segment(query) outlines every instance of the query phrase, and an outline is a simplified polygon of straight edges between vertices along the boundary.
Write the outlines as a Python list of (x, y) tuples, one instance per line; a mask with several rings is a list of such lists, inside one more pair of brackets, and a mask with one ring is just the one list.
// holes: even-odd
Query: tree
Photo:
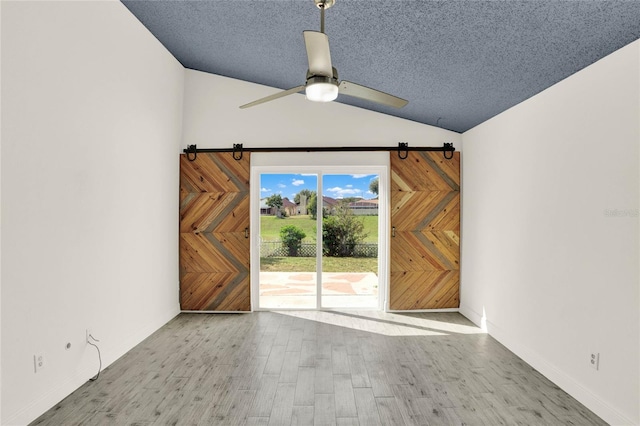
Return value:
[(283, 202), (282, 198), (280, 194), (273, 194), (267, 198), (266, 203), (269, 207), (274, 208), (275, 208), (277, 217), (280, 217), (280, 210), (283, 206)]
[(283, 246), (288, 249), (288, 256), (297, 256), (298, 251), (301, 246), (301, 242), (306, 236), (305, 232), (297, 226), (293, 225), (286, 225), (280, 229), (280, 235)]
[(350, 203), (355, 202), (362, 200), (362, 198), (360, 197), (345, 197), (337, 200), (338, 202), (339, 203), (347, 205)]
[(294, 200), (295, 204), (300, 204), (301, 195), (305, 196), (307, 200), (307, 205), (315, 192), (308, 189), (302, 189), (300, 192), (295, 195)]
[(376, 179), (371, 180), (369, 186), (369, 190), (373, 193), (377, 195), (379, 194), (379, 178), (374, 178)]
[(364, 230), (364, 224), (362, 220), (354, 215), (348, 206), (340, 204), (336, 208), (335, 214), (323, 219), (323, 252), (325, 256), (348, 257), (353, 256), (356, 244), (361, 243), (368, 235)]
[[(310, 214), (312, 220), (316, 220), (317, 216), (317, 210), (318, 204), (317, 195), (314, 190), (312, 197), (309, 202), (307, 207)], [(323, 206), (323, 218), (327, 216), (327, 208)]]
[(307, 207), (312, 219), (315, 220), (317, 217), (317, 194), (314, 192), (309, 201)]

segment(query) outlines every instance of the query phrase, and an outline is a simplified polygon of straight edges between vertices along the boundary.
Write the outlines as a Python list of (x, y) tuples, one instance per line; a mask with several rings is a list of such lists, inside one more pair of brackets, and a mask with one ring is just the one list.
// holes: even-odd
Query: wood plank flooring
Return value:
[(603, 421), (458, 313), (398, 314), (375, 312), (307, 312), (259, 312), (248, 314), (181, 314), (102, 372), (98, 381), (87, 383), (32, 423), (38, 425), (392, 425), (604, 425)]

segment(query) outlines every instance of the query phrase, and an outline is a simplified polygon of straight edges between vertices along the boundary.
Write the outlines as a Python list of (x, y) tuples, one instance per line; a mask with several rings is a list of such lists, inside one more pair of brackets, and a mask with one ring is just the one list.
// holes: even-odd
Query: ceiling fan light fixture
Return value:
[(312, 77), (307, 82), (305, 91), (307, 99), (316, 102), (329, 102), (334, 100), (337, 98), (339, 90), (337, 82), (333, 79), (328, 77)]

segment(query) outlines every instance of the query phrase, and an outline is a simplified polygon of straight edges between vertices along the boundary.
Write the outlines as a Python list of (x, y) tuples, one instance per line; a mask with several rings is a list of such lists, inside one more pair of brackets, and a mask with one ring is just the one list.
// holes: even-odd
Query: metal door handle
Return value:
[(244, 233), (245, 238), (249, 238), (249, 228), (245, 228)]
[(396, 232), (396, 228), (394, 227), (392, 227), (392, 237), (395, 237)]

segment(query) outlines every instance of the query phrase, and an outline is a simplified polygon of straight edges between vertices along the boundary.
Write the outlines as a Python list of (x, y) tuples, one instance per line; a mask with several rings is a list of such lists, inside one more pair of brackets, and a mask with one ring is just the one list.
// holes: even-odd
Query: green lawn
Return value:
[(262, 239), (272, 241), (281, 239), (279, 234), (281, 227), (288, 225), (294, 225), (302, 229), (306, 234), (305, 240), (315, 241), (316, 231), (316, 222), (308, 215), (302, 215), (279, 218), (275, 216), (268, 216), (264, 215), (260, 217), (260, 235)]
[[(260, 217), (260, 235), (263, 240), (267, 241), (280, 240), (279, 232), (281, 227), (288, 225), (294, 225), (299, 227), (305, 232), (307, 236), (304, 240), (311, 241), (316, 241), (316, 221), (311, 219), (310, 215), (302, 215), (279, 218), (275, 216), (267, 216), (265, 215)], [(368, 235), (364, 242), (371, 243), (376, 243), (378, 238), (378, 216), (361, 216), (366, 231)]]
[[(260, 259), (260, 271), (289, 272), (312, 272), (316, 270), (316, 259), (311, 257), (271, 257)], [(334, 257), (323, 257), (323, 268), (324, 272), (372, 272), (377, 274), (378, 270), (377, 258)]]

